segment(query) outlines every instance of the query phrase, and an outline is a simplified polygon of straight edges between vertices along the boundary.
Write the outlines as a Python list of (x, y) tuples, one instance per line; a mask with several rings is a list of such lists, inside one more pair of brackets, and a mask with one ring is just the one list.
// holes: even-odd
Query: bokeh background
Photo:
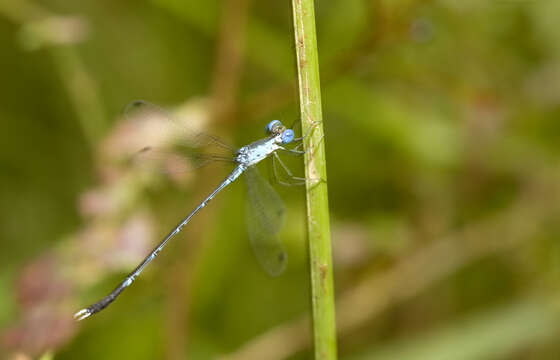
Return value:
[[(71, 320), (73, 312), (105, 295), (177, 221), (195, 206), (227, 173), (229, 166), (208, 167), (179, 177), (124, 168), (114, 159), (118, 145), (137, 135), (120, 114), (133, 99), (146, 99), (231, 143), (242, 145), (263, 135), (263, 126), (275, 117), (291, 124), (298, 116), (295, 62), (290, 1), (218, 1), (0, 0), (0, 357), (10, 359), (310, 359), (309, 282), (305, 236), (304, 192), (301, 187), (277, 187), (288, 208), (282, 236), (290, 258), (284, 275), (269, 278), (251, 254), (244, 223), (244, 190), (241, 181), (220, 194), (107, 310), (78, 324)], [(560, 359), (560, 52), (560, 2), (553, 0), (323, 0), (316, 3), (335, 274), (340, 359)], [(296, 173), (302, 173), (298, 159), (289, 160)]]

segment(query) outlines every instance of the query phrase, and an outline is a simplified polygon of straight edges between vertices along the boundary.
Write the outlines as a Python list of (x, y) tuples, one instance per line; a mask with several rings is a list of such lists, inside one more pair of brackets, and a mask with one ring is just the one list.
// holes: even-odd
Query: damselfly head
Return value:
[(274, 120), (267, 124), (265, 128), (266, 132), (274, 136), (277, 136), (282, 144), (287, 144), (293, 141), (294, 137), (294, 132), (292, 129), (288, 129), (278, 120)]
[(283, 144), (287, 144), (292, 142), (294, 139), (294, 131), (291, 129), (285, 129), (281, 134), (281, 139)]
[(279, 120), (273, 120), (267, 124), (265, 128), (265, 131), (270, 134), (274, 134), (276, 135), (281, 133), (285, 127), (283, 125)]

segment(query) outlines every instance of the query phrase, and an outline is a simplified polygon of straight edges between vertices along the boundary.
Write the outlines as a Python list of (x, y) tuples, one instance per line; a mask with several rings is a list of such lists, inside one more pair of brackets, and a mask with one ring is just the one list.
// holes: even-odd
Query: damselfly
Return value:
[[(215, 160), (231, 160), (235, 165), (233, 171), (146, 256), (144, 260), (110, 293), (97, 302), (75, 313), (74, 319), (82, 320), (102, 310), (114, 301), (140, 274), (143, 270), (158, 254), (172, 237), (178, 234), (194, 215), (211, 201), (215, 195), (244, 174), (247, 185), (247, 197), (246, 208), (249, 238), (256, 257), (264, 269), (272, 276), (277, 276), (284, 271), (287, 259), (285, 248), (277, 235), (283, 222), (284, 207), (280, 198), (269, 183), (261, 177), (255, 165), (270, 156), (273, 160), (273, 169), (276, 174), (276, 162), (290, 178), (299, 181), (304, 179), (294, 177), (282, 161), (277, 152), (282, 151), (294, 154), (303, 154), (300, 148), (303, 137), (295, 138), (293, 130), (284, 126), (279, 120), (273, 120), (266, 125), (267, 137), (251, 143), (236, 150), (210, 135), (187, 133), (183, 131), (173, 135), (182, 137), (179, 148), (189, 158), (200, 164)], [(156, 116), (167, 116), (163, 110), (151, 104), (141, 101), (136, 101), (127, 108), (142, 114), (146, 117)], [(145, 146), (138, 150), (135, 157), (141, 158), (153, 155), (160, 155), (161, 151), (155, 147)], [(211, 143), (221, 148), (232, 155), (210, 154), (199, 151), (203, 146)], [(287, 144), (300, 143), (291, 149), (284, 146)]]

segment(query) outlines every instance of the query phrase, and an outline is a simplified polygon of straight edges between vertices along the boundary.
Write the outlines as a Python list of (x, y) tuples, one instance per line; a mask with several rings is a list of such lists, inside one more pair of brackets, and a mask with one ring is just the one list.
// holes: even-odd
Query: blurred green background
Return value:
[[(298, 111), (291, 9), (289, 1), (212, 0), (208, 1), (153, 0), (141, 1), (0, 0), (0, 245), (0, 351), (7, 359), (307, 359), (311, 357), (304, 195), (302, 187), (277, 187), (288, 209), (282, 236), (288, 251), (288, 267), (281, 277), (269, 278), (252, 256), (244, 224), (244, 189), (240, 182), (227, 189), (188, 226), (110, 308), (80, 324), (73, 323), (71, 313), (105, 295), (173, 225), (201, 200), (227, 174), (228, 167), (205, 168), (178, 181), (163, 175), (127, 172), (111, 164), (107, 143), (120, 136), (121, 110), (134, 99), (145, 99), (200, 122), (203, 128), (239, 146), (262, 136), (264, 124), (276, 117), (288, 124), (297, 119)], [(560, 45), (560, 2), (553, 0), (325, 0), (316, 2), (331, 218), (334, 249), (339, 357), (343, 359), (560, 359)], [(296, 173), (302, 173), (298, 159), (289, 159)]]

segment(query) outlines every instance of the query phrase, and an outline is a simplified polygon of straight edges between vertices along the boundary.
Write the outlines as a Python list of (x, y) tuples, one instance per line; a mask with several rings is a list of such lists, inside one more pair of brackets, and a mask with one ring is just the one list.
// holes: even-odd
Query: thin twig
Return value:
[(297, 63), (300, 109), (302, 125), (302, 134), (312, 130), (310, 134), (305, 140), (304, 147), (306, 151), (305, 160), (307, 211), (307, 219), (311, 280), (313, 335), (314, 343), (315, 359), (336, 359), (336, 334), (334, 300), (333, 273), (326, 173), (326, 165), (324, 148), (319, 74), (313, 0), (292, 0)]

